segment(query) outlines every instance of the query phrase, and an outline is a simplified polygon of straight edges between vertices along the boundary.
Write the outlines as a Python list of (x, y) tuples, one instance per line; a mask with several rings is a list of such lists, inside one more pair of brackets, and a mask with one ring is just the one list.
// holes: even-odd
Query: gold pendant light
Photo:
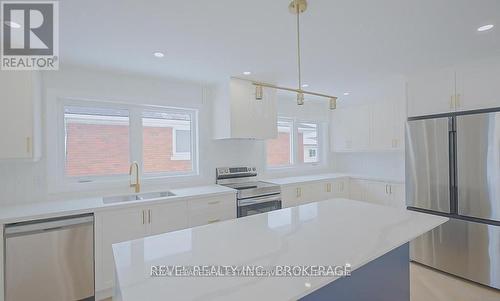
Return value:
[(270, 88), (280, 90), (291, 91), (297, 93), (297, 105), (304, 105), (304, 95), (312, 95), (327, 98), (329, 99), (329, 108), (332, 110), (336, 109), (337, 103), (337, 97), (320, 93), (306, 91), (302, 89), (301, 60), (300, 28), (300, 14), (304, 13), (307, 9), (307, 0), (294, 0), (289, 4), (288, 8), (291, 13), (296, 15), (297, 48), (297, 58), (298, 80), (298, 88), (295, 89), (293, 88), (282, 87), (272, 84), (250, 80), (244, 78), (234, 77), (235, 78), (241, 80), (249, 81), (256, 86), (255, 96), (256, 100), (263, 100), (263, 87)]

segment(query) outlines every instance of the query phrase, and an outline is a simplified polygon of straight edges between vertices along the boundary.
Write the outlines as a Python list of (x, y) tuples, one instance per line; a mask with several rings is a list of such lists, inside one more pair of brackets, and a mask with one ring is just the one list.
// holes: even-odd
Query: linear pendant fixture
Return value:
[(336, 109), (336, 105), (337, 97), (335, 96), (320, 93), (308, 91), (301, 89), (307, 85), (302, 85), (301, 64), (300, 20), (300, 14), (305, 12), (307, 9), (307, 0), (294, 0), (288, 5), (289, 12), (297, 16), (296, 17), (297, 45), (298, 88), (291, 88), (283, 87), (272, 84), (252, 80), (244, 78), (234, 77), (233, 78), (246, 81), (252, 82), (252, 84), (256, 86), (255, 96), (256, 100), (263, 100), (263, 87), (268, 88), (287, 91), (293, 92), (297, 93), (297, 105), (304, 105), (304, 95), (310, 95), (327, 98), (329, 99), (329, 106), (331, 110)]

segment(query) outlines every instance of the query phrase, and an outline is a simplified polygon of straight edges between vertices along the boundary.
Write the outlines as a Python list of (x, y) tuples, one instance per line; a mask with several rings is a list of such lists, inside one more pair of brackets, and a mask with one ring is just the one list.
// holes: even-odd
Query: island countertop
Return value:
[(188, 229), (121, 243), (113, 245), (117, 282), (115, 289), (115, 297), (122, 301), (146, 300), (296, 300), (337, 279), (335, 277), (151, 277), (151, 266), (261, 266), (265, 267), (282, 266), (342, 266), (349, 264), (353, 271), (447, 221), (447, 218), (345, 199), (328, 200)]

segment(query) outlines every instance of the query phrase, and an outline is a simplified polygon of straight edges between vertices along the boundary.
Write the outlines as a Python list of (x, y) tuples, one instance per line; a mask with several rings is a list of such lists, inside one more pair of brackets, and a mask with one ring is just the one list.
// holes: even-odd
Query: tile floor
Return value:
[[(411, 301), (500, 301), (500, 291), (488, 288), (471, 282), (465, 281), (459, 278), (435, 271), (419, 264), (411, 263), (410, 266), (411, 292)], [(110, 298), (102, 301), (113, 301)]]

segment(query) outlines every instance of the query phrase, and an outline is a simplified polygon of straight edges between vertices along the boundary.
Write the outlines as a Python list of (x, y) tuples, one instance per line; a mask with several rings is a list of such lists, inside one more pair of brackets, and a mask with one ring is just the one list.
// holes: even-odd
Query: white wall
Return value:
[[(73, 66), (66, 67), (57, 72), (44, 72), (43, 77), (44, 88), (42, 117), (44, 129), (42, 159), (37, 162), (0, 162), (0, 187), (1, 195), (0, 204), (35, 202), (103, 193), (98, 191), (83, 193), (52, 193), (48, 188), (48, 176), (51, 171), (51, 165), (47, 163), (47, 151), (45, 145), (55, 139), (54, 132), (47, 121), (47, 111), (58, 98), (65, 97), (80, 99), (116, 101), (121, 102), (196, 108), (199, 112), (199, 123), (200, 175), (187, 179), (167, 181), (162, 188), (211, 184), (215, 183), (215, 168), (221, 166), (249, 165), (257, 166), (261, 175), (267, 177), (304, 174), (327, 171), (331, 160), (326, 158), (327, 165), (321, 169), (297, 170), (282, 172), (269, 172), (265, 170), (265, 149), (263, 141), (251, 140), (212, 140), (213, 99), (210, 99), (210, 87), (195, 83), (176, 80), (118, 73), (109, 71), (85, 69)], [(282, 96), (278, 103), (278, 110), (281, 115), (328, 123), (328, 102), (310, 101), (300, 107), (296, 105), (292, 97)]]

